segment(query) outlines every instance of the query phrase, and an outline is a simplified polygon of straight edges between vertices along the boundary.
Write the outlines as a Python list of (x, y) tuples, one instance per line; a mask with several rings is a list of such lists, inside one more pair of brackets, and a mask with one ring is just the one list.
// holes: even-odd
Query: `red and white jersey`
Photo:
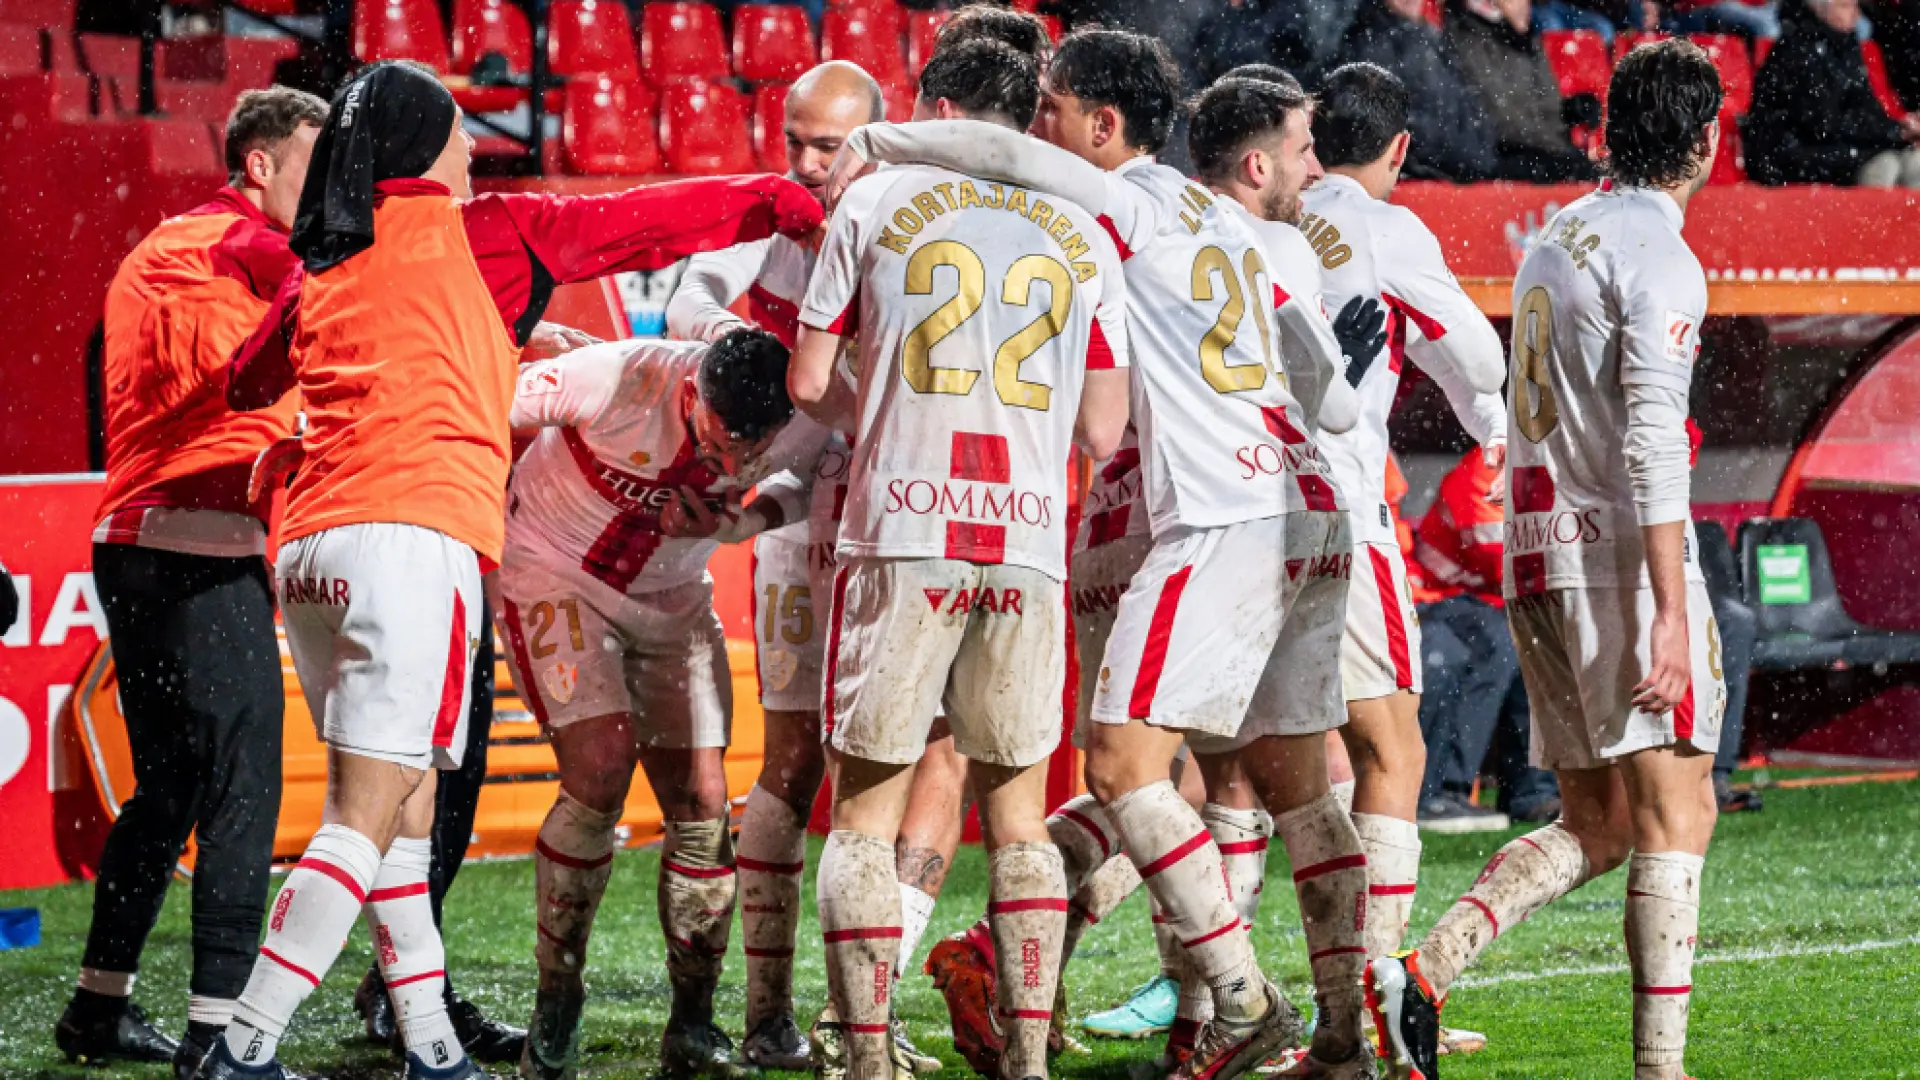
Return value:
[(805, 325), (856, 339), (858, 404), (851, 480), (837, 549), (841, 555), (952, 559), (1021, 565), (1064, 580), (1068, 463), (1085, 370), (1127, 365), (1126, 292), (1117, 254), (1093, 216), (1070, 202), (932, 167), (910, 167), (874, 173), (850, 186), (837, 208), (800, 319)]
[(1409, 209), (1373, 198), (1355, 179), (1329, 174), (1303, 193), (1306, 214), (1299, 229), (1320, 259), (1325, 308), (1335, 316), (1355, 297), (1377, 299), (1387, 310), (1387, 341), (1357, 385), (1359, 418), (1348, 432), (1322, 435), (1322, 448), (1352, 509), (1355, 543), (1395, 544), (1395, 534), (1383, 487), (1389, 445), (1388, 423), (1405, 361), (1411, 358), (1442, 389), (1467, 433), (1482, 445), (1505, 439), (1505, 409), (1499, 390), (1503, 370), (1499, 337), (1448, 269), (1436, 237)]
[(741, 476), (718, 475), (697, 455), (688, 420), (696, 395), (693, 379), (707, 344), (632, 339), (594, 345), (521, 369), (509, 421), (515, 429), (543, 428), (515, 467), (509, 487), (505, 559), (528, 558), (574, 568), (622, 593), (640, 596), (701, 578), (717, 541), (667, 537), (659, 531), (660, 514), (682, 487), (691, 488), (716, 509), (765, 478), (761, 495), (776, 498), (792, 521), (806, 512), (804, 496), (770, 475), (793, 464), (779, 456), (795, 449), (781, 438)]
[(1508, 446), (1504, 589), (1508, 597), (1561, 588), (1647, 586), (1642, 526), (1687, 521), (1686, 577), (1702, 581), (1690, 513), (1689, 440), (1686, 425), (1691, 381), (1707, 305), (1707, 284), (1700, 264), (1682, 236), (1683, 212), (1671, 197), (1659, 191), (1606, 185), (1559, 211), (1521, 262), (1514, 284), (1511, 389), (1513, 439)]
[(1317, 437), (1323, 427), (1337, 432), (1352, 428), (1358, 405), (1351, 388), (1345, 384), (1345, 359), (1326, 313), (1318, 256), (1295, 225), (1259, 218), (1235, 202), (1228, 202), (1261, 241), (1272, 279), (1275, 325), (1281, 368), (1287, 379), (1288, 390), (1300, 404), (1311, 435)]
[(1113, 456), (1096, 464), (1089, 489), (1083, 501), (1079, 526), (1074, 539), (1073, 554), (1125, 538), (1151, 535), (1149, 516), (1142, 502), (1143, 478), (1137, 429), (1130, 421)]

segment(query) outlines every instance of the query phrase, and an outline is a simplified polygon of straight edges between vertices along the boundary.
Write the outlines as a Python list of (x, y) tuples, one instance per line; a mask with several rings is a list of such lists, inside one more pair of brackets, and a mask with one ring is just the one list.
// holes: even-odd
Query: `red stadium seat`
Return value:
[(566, 88), (562, 114), (562, 139), (570, 172), (600, 175), (644, 175), (662, 172), (662, 156), (656, 133), (657, 100), (652, 90), (639, 82), (619, 82), (605, 75), (571, 81)]
[(879, 80), (885, 107), (886, 121), (894, 123), (903, 123), (911, 119), (917, 97), (917, 84), (903, 74), (896, 78)]
[(907, 17), (907, 70), (917, 78), (933, 53), (940, 30), (952, 13), (946, 10), (932, 11), (911, 11)]
[(1897, 120), (1906, 118), (1907, 112), (1892, 86), (1878, 42), (1872, 40), (1862, 43), (1862, 52), (1874, 94), (1888, 114)]
[(706, 3), (649, 3), (643, 8), (641, 36), (641, 66), (643, 77), (657, 87), (677, 79), (724, 79), (731, 75), (718, 13)]
[(1614, 54), (1616, 62), (1638, 45), (1670, 38), (1672, 35), (1664, 32), (1622, 31), (1616, 35), (1614, 46)]
[(757, 167), (765, 172), (782, 173), (787, 169), (784, 128), (784, 107), (789, 88), (786, 83), (766, 83), (756, 89), (753, 101), (753, 144)]
[(554, 74), (567, 77), (604, 74), (620, 81), (634, 81), (641, 76), (626, 6), (619, 0), (554, 0), (550, 9), (548, 47), (550, 67)]
[(748, 105), (740, 93), (727, 83), (689, 80), (667, 84), (661, 91), (661, 140), (668, 172), (695, 175), (745, 173), (753, 170), (753, 156), (748, 137)]
[(519, 75), (530, 72), (532, 64), (532, 36), (525, 12), (514, 0), (455, 0), (453, 7), (453, 28), (450, 71), (467, 75), (482, 57), (490, 53), (504, 56), (509, 71)]
[(1542, 45), (1550, 66), (1555, 74), (1562, 98), (1588, 93), (1604, 101), (1610, 83), (1613, 61), (1604, 38), (1598, 32), (1587, 30), (1542, 32)]
[(1754, 72), (1745, 38), (1736, 35), (1720, 34), (1693, 35), (1691, 40), (1706, 52), (1719, 71), (1723, 85), (1726, 107), (1734, 115), (1744, 116), (1750, 111), (1753, 97)]
[(0, 76), (38, 76), (47, 70), (42, 28), (24, 24), (0, 23)]
[(817, 56), (810, 24), (803, 7), (785, 4), (747, 4), (733, 9), (732, 57), (734, 69), (740, 77), (751, 82), (791, 82), (817, 63)]
[(415, 60), (440, 72), (448, 71), (449, 59), (447, 40), (435, 0), (362, 0), (353, 6), (351, 45), (353, 54), (365, 63), (395, 59)]
[(1753, 39), (1753, 62), (1756, 69), (1763, 64), (1775, 43), (1776, 39), (1763, 37)]
[(1723, 105), (1720, 118), (1721, 139), (1716, 157), (1711, 167), (1708, 179), (1709, 184), (1716, 185), (1738, 184), (1747, 182), (1747, 176), (1744, 166), (1744, 148), (1737, 117), (1729, 105)]
[(869, 11), (835, 8), (827, 11), (823, 18), (822, 35), (822, 59), (852, 62), (883, 82), (905, 78), (906, 70), (902, 58), (897, 14), (879, 15)]
[(0, 0), (0, 22), (40, 28), (68, 31), (74, 27), (76, 0)]

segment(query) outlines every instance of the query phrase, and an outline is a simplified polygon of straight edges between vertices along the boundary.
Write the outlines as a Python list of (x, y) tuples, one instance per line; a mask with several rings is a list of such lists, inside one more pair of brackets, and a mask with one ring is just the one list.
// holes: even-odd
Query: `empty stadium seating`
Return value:
[(782, 172), (786, 171), (784, 124), (784, 107), (789, 87), (783, 83), (766, 83), (756, 89), (753, 102), (753, 144), (756, 163), (761, 170), (771, 172)]
[(732, 59), (735, 73), (741, 78), (753, 83), (790, 82), (815, 64), (817, 57), (811, 26), (804, 9), (788, 4), (747, 4), (733, 9)]
[(949, 11), (913, 11), (907, 15), (907, 68), (916, 78), (932, 55), (940, 29), (951, 15)]
[(705, 3), (649, 3), (643, 8), (640, 59), (643, 76), (656, 87), (678, 78), (723, 79), (731, 75), (717, 10)]
[(554, 0), (550, 8), (548, 45), (549, 65), (554, 74), (566, 77), (604, 74), (623, 81), (635, 81), (641, 76), (627, 9), (620, 0)]
[(1754, 74), (1746, 39), (1736, 35), (1714, 34), (1692, 35), (1691, 40), (1705, 51), (1720, 73), (1723, 85), (1725, 106), (1733, 115), (1744, 116), (1750, 111), (1753, 97)]
[(897, 13), (879, 14), (883, 9), (830, 8), (822, 19), (821, 55), (823, 59), (848, 61), (857, 64), (883, 83), (904, 79), (907, 74), (900, 45), (900, 28)]
[(1598, 32), (1589, 30), (1543, 31), (1542, 47), (1557, 80), (1562, 98), (1590, 94), (1605, 101), (1610, 81), (1613, 63), (1606, 41)]
[(662, 172), (662, 152), (656, 134), (657, 99), (653, 91), (641, 82), (622, 82), (603, 75), (569, 82), (562, 110), (562, 140), (569, 169), (577, 174), (644, 175)]
[(667, 172), (702, 175), (748, 172), (753, 170), (753, 155), (747, 136), (749, 106), (742, 95), (730, 84), (700, 80), (682, 80), (667, 84), (661, 91), (660, 138)]
[(449, 70), (448, 41), (435, 0), (364, 0), (354, 5), (351, 34), (351, 47), (355, 56), (368, 63), (392, 59), (410, 59), (424, 64), (439, 72)]

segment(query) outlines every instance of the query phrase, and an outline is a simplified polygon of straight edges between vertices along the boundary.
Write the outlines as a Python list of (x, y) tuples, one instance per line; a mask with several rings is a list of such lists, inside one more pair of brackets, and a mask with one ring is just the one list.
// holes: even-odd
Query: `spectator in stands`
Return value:
[(1618, 30), (1629, 29), (1654, 32), (1659, 29), (1660, 9), (1657, 3), (1631, 0), (1536, 0), (1532, 7), (1533, 25), (1541, 32), (1576, 30), (1589, 30), (1599, 33), (1611, 46)]
[(1762, 184), (1819, 183), (1845, 185), (1920, 187), (1920, 117), (1893, 120), (1875, 97), (1856, 32), (1860, 0), (1806, 0), (1804, 10), (1793, 11), (1787, 32), (1773, 48), (1756, 77), (1753, 107), (1746, 125), (1748, 173)]
[[(1474, 447), (1442, 480), (1437, 498), (1419, 524), (1410, 570), (1416, 568), (1430, 599), (1419, 605), (1426, 683), (1419, 716), (1429, 752), (1418, 815), (1421, 827), (1445, 833), (1505, 828), (1510, 820), (1547, 821), (1559, 815), (1560, 801), (1554, 775), (1529, 764), (1530, 713), (1502, 597), (1503, 475)], [(1478, 808), (1471, 801), (1472, 788), (1497, 733), (1501, 750), (1496, 762), (1500, 812)]]
[(1497, 171), (1496, 132), (1483, 101), (1461, 71), (1456, 54), (1439, 29), (1424, 18), (1422, 0), (1362, 0), (1360, 11), (1343, 44), (1343, 62), (1371, 62), (1397, 75), (1407, 87), (1410, 104), (1408, 123), (1411, 139), (1403, 175), (1410, 178), (1443, 179), (1465, 182), (1489, 178)]
[(1194, 25), (1188, 55), (1182, 58), (1189, 79), (1194, 86), (1208, 86), (1232, 68), (1251, 63), (1277, 62), (1284, 68), (1302, 68), (1311, 57), (1297, 36), (1301, 33), (1301, 16), (1311, 5), (1292, 0), (1213, 0), (1200, 11)]
[(1773, 39), (1781, 35), (1780, 8), (1779, 0), (1676, 0), (1666, 18), (1659, 20), (1660, 28), (1670, 33), (1686, 34), (1699, 33), (1729, 33), (1740, 34), (1752, 39), (1762, 38)]
[(1569, 120), (1597, 126), (1600, 121), (1600, 102), (1588, 94), (1562, 102), (1556, 78), (1534, 33), (1532, 0), (1454, 0), (1446, 17), (1445, 34), (1457, 54), (1461, 71), (1486, 103), (1497, 135), (1495, 178), (1545, 183), (1584, 181), (1597, 178), (1595, 166), (1571, 143)]

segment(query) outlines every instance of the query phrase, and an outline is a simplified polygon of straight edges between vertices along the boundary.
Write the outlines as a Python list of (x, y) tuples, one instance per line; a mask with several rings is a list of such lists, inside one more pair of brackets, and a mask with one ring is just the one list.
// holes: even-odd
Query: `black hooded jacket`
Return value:
[(1762, 184), (1821, 183), (1844, 185), (1855, 183), (1864, 164), (1878, 153), (1906, 146), (1897, 123), (1887, 114), (1873, 94), (1859, 42), (1852, 33), (1835, 30), (1809, 13), (1799, 12), (1791, 21), (1756, 76), (1753, 107), (1745, 125), (1747, 170), (1752, 179)]
[(1406, 173), (1410, 177), (1470, 181), (1490, 176), (1496, 167), (1496, 132), (1481, 98), (1465, 76), (1454, 51), (1439, 29), (1422, 20), (1406, 20), (1390, 10), (1384, 0), (1365, 0), (1344, 42), (1343, 62), (1372, 62), (1394, 73), (1405, 83), (1410, 99), (1409, 127), (1411, 138)]

